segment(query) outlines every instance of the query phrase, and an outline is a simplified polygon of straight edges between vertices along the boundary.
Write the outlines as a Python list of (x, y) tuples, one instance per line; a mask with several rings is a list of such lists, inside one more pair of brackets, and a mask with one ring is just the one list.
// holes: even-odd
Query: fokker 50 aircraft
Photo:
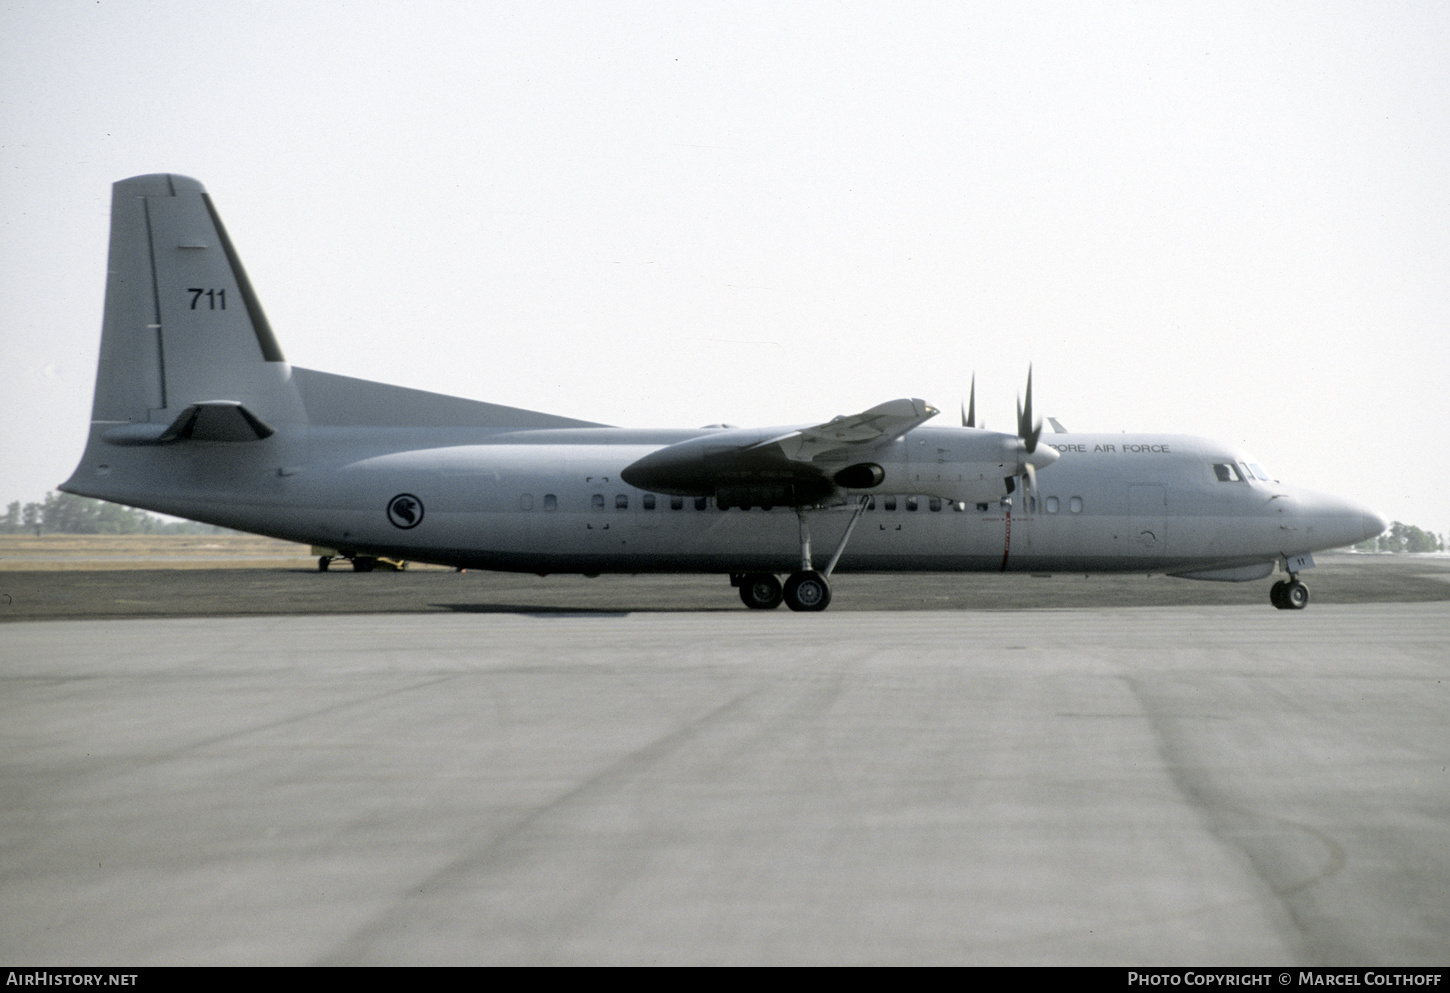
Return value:
[(625, 429), (293, 367), (287, 363), (213, 204), (200, 182), (160, 173), (114, 184), (104, 321), (90, 435), (80, 464), (62, 490), (339, 551), (363, 571), (384, 556), (470, 568), (548, 573), (722, 573), (749, 608), (815, 611), (828, 606), (832, 570), (887, 572), (931, 571), (1140, 572), (1207, 580), (1249, 581), (1287, 572), (1269, 593), (1275, 607), (1299, 609), (1309, 598), (1298, 572), (1313, 565), (1311, 552), (1365, 540), (1387, 527), (1381, 516), (1341, 500), (1281, 485), (1233, 447), (1187, 436), (1057, 433), (1041, 443), (1032, 416), (1031, 376), (1015, 434), (984, 430), (964, 411), (961, 426), (925, 424), (939, 412), (919, 399), (899, 399), (815, 425), (765, 428)]

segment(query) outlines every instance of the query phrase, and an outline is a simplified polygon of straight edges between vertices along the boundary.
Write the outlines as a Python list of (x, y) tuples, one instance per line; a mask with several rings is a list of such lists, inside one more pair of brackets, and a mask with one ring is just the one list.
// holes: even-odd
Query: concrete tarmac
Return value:
[[(360, 574), (340, 567), (328, 572), (294, 567), (265, 569), (0, 570), (0, 621), (52, 618), (159, 617), (294, 614), (517, 612), (745, 611), (724, 575), (607, 575), (592, 579), (583, 576), (417, 570)], [(1145, 606), (1250, 606), (1268, 608), (1269, 579), (1246, 583), (1203, 582), (1140, 574), (1038, 577), (1026, 574), (945, 574), (833, 575), (831, 613), (859, 610), (1003, 610)], [(1311, 589), (1311, 606), (1358, 603), (1450, 602), (1450, 556), (1326, 554), (1318, 556), (1319, 565), (1302, 576)]]
[(433, 612), (26, 621), (0, 625), (0, 959), (30, 964), (879, 963), (1182, 965), (1444, 965), (1450, 946), (1450, 603), (1314, 603), (1301, 614), (1254, 604), (1071, 609), (790, 613), (638, 611), (626, 599), (591, 611), (508, 607)]

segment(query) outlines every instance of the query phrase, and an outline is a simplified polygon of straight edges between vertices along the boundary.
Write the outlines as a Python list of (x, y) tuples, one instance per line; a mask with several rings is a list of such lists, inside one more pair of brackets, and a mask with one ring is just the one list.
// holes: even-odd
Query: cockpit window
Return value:
[(1222, 482), (1241, 482), (1245, 481), (1243, 476), (1240, 471), (1234, 463), (1217, 463), (1212, 466), (1214, 472), (1217, 479)]
[(1263, 481), (1270, 481), (1270, 477), (1268, 477), (1265, 471), (1256, 463), (1248, 463), (1249, 468), (1257, 478)]

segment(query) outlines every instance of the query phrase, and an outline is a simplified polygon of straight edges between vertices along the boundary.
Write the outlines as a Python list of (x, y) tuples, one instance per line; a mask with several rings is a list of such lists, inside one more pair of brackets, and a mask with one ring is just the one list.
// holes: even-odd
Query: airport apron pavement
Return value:
[(977, 612), (457, 613), (16, 622), (0, 627), (0, 724), (6, 741), (0, 785), (0, 958), (34, 963), (215, 964), (682, 963), (1443, 964), (1450, 944), (1450, 740), (1447, 736), (1450, 604), (1320, 604), (1302, 613), (1227, 606)]

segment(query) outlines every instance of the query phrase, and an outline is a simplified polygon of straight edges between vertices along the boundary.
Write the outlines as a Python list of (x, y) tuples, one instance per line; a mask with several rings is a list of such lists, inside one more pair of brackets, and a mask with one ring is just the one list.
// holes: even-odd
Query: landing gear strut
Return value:
[(826, 575), (816, 571), (812, 564), (811, 539), (806, 517), (806, 507), (797, 507), (796, 512), (798, 516), (800, 549), (799, 569), (786, 580), (782, 593), (784, 601), (790, 610), (800, 612), (812, 612), (824, 610), (830, 603), (830, 590)]
[(869, 497), (861, 497), (842, 537), (825, 569), (816, 570), (812, 562), (811, 538), (806, 517), (808, 507), (796, 507), (799, 526), (799, 567), (782, 585), (775, 575), (767, 573), (731, 574), (731, 583), (738, 588), (741, 599), (748, 608), (763, 610), (774, 609), (783, 602), (794, 612), (816, 612), (825, 610), (832, 598), (828, 578), (839, 560), (855, 527), (868, 504)]
[(1283, 610), (1287, 609), (1302, 610), (1309, 601), (1309, 588), (1297, 579), (1297, 574), (1290, 574), (1290, 579), (1277, 581), (1270, 589), (1270, 601), (1275, 608)]

